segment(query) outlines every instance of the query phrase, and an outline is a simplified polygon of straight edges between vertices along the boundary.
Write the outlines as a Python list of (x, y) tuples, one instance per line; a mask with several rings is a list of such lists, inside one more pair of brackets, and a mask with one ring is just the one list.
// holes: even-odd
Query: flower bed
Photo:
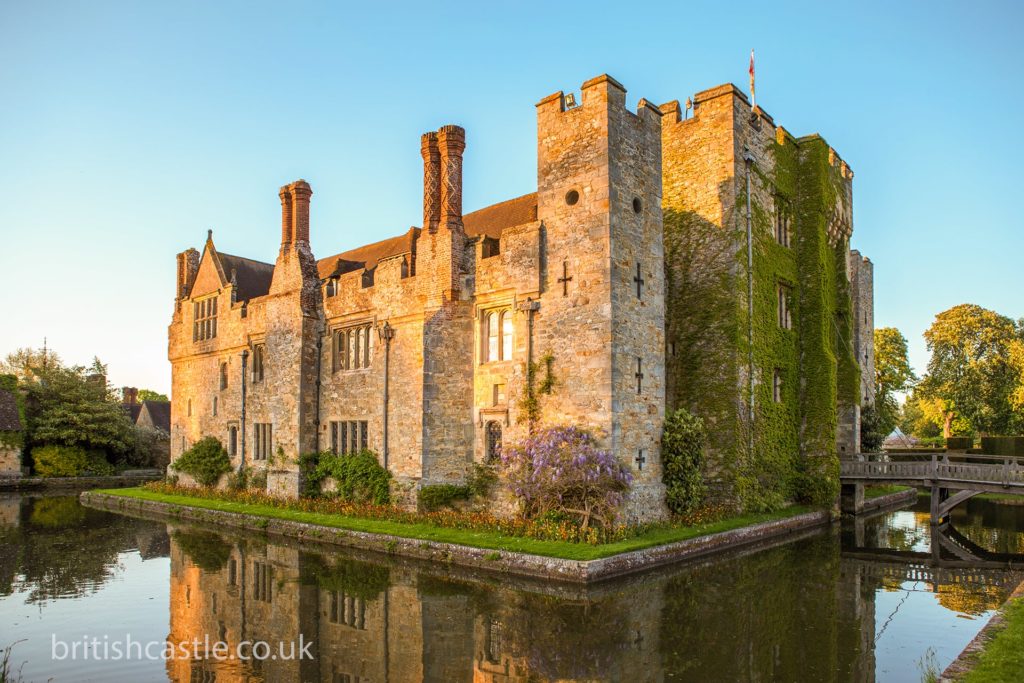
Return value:
[(153, 482), (142, 486), (147, 490), (158, 493), (273, 507), (282, 509), (413, 524), (427, 524), (439, 527), (492, 532), (507, 536), (574, 543), (598, 544), (621, 540), (640, 534), (645, 528), (618, 525), (607, 528), (582, 528), (572, 520), (553, 518), (526, 519), (521, 517), (500, 517), (487, 513), (444, 509), (427, 512), (406, 511), (393, 506), (368, 503), (355, 503), (336, 498), (325, 497), (288, 499), (253, 490), (233, 491), (175, 485), (164, 482)]

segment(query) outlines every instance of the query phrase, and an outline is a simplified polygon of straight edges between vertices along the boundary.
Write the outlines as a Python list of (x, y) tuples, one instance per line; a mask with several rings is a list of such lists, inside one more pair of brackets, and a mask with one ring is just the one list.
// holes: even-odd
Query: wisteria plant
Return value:
[(552, 426), (539, 429), (520, 443), (502, 450), (501, 457), (502, 470), (514, 494), (520, 501), (522, 514), (530, 519), (550, 515), (568, 515), (578, 520), (581, 530), (592, 526), (607, 528), (614, 525), (616, 516), (632, 481), (632, 475), (610, 452), (600, 449), (594, 436), (588, 431), (575, 426)]

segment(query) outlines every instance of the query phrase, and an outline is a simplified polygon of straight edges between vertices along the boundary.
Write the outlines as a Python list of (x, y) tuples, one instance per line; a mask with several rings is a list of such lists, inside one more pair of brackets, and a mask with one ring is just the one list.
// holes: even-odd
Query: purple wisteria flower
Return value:
[(574, 426), (553, 426), (539, 429), (520, 443), (504, 449), (501, 454), (501, 464), (512, 491), (520, 500), (523, 514), (532, 517), (549, 514), (570, 515), (578, 520), (583, 528), (595, 523), (601, 526), (611, 525), (632, 481), (632, 475), (610, 452), (600, 449), (590, 431)]

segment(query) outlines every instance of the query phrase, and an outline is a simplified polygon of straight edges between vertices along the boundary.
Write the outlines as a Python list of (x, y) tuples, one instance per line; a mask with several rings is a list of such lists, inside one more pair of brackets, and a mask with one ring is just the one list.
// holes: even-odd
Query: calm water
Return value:
[[(81, 507), (74, 497), (0, 497), (0, 647), (15, 642), (12, 659), (26, 681), (153, 681), (296, 680), (348, 683), (419, 681), (511, 682), (560, 681), (919, 681), (922, 660), (944, 668), (970, 640), (1022, 576), (998, 567), (1010, 554), (1024, 552), (1024, 508), (975, 500), (954, 513), (954, 532), (934, 538), (928, 524), (927, 503), (828, 531), (815, 532), (759, 550), (735, 553), (585, 590), (461, 574), (441, 566), (377, 558), (366, 562), (340, 550), (117, 515)], [(217, 661), (216, 648), (254, 642), (260, 655), (277, 656), (264, 662)], [(167, 643), (186, 643), (185, 657), (159, 658)], [(967, 550), (987, 556), (981, 569), (960, 558)], [(114, 659), (126, 642), (130, 658)]]

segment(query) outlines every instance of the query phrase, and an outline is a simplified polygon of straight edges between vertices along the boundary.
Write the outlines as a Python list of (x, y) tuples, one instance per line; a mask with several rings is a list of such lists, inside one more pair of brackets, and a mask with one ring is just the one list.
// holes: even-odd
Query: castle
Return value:
[[(537, 422), (591, 427), (635, 476), (625, 516), (636, 521), (664, 515), (659, 446), (666, 407), (686, 406), (705, 417), (714, 431), (708, 477), (722, 479), (747, 437), (768, 422), (780, 447), (793, 459), (827, 462), (838, 452), (856, 452), (859, 406), (869, 391), (849, 397), (837, 377), (871, 362), (870, 263), (849, 253), (852, 172), (820, 137), (794, 139), (731, 85), (697, 94), (692, 118), (683, 119), (677, 102), (659, 107), (641, 98), (634, 113), (626, 108), (624, 87), (606, 74), (583, 83), (581, 97), (559, 91), (538, 102), (538, 192), (462, 214), (464, 129), (450, 125), (422, 135), (423, 223), (389, 239), (318, 260), (309, 249), (311, 186), (302, 179), (281, 188), (281, 244), (274, 264), (218, 252), (209, 234), (202, 255), (192, 248), (178, 255), (176, 299), (168, 343), (172, 370), (172, 460), (203, 436), (215, 435), (225, 444), (236, 466), (266, 467), (269, 491), (295, 496), (300, 486), (298, 454), (324, 450), (346, 453), (369, 447), (394, 475), (399, 496), (421, 485), (463, 480), (471, 463), (490, 461)], [(728, 308), (716, 319), (686, 310), (687, 321), (676, 320), (690, 262), (675, 248), (678, 234), (708, 233), (729, 246), (719, 262), (704, 244), (688, 255), (708, 264)], [(749, 340), (735, 332), (764, 311), (748, 303), (768, 298), (776, 329), (754, 328)], [(752, 298), (732, 281), (746, 280), (748, 253), (760, 258), (768, 240), (780, 263), (753, 263)], [(832, 407), (821, 425), (807, 426), (804, 406)], [(721, 403), (702, 403), (696, 381), (707, 382), (707, 396), (725, 395)], [(741, 199), (749, 196), (758, 215), (753, 226)], [(831, 280), (808, 266), (827, 261)], [(711, 331), (687, 338), (687, 325)], [(757, 466), (751, 447), (745, 466)], [(806, 384), (822, 372), (822, 386)]]

